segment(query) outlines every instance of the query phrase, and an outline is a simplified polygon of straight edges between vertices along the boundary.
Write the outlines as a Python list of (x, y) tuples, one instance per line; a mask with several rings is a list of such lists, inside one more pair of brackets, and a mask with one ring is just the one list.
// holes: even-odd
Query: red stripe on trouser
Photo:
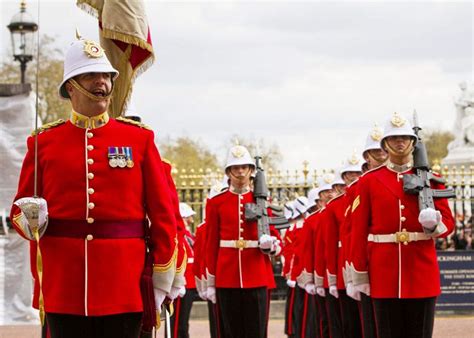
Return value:
[(308, 299), (308, 295), (305, 291), (304, 294), (304, 304), (302, 322), (302, 326), (301, 337), (305, 337), (306, 325), (307, 313)]
[(173, 332), (173, 337), (178, 337), (179, 324), (180, 318), (181, 301), (181, 297), (178, 296), (175, 301), (175, 309), (174, 316), (175, 316)]
[(292, 318), (294, 302), (295, 292), (294, 293), (295, 289), (291, 287), (290, 296), (289, 312), (288, 317), (288, 334), (294, 334), (292, 330), (293, 322), (293, 318)]

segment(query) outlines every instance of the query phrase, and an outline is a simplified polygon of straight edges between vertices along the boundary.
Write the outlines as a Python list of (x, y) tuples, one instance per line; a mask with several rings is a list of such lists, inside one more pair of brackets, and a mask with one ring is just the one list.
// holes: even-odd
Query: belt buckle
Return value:
[(247, 247), (247, 243), (246, 240), (240, 239), (238, 240), (236, 240), (235, 244), (236, 248), (240, 249), (241, 250), (242, 250)]
[(396, 232), (395, 234), (396, 240), (395, 238), (396, 243), (403, 243), (404, 245), (408, 245), (409, 241), (410, 243), (410, 238), (409, 233), (405, 230), (407, 229), (402, 229), (402, 231), (400, 232)]

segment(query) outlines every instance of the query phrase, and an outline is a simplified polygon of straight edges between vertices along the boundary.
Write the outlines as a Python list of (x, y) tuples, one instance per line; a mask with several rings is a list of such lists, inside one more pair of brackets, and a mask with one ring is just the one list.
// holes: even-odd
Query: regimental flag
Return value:
[(144, 0), (125, 1), (121, 0), (77, 0), (77, 6), (92, 15), (98, 18), (99, 22), (99, 32), (101, 45), (105, 50), (106, 55), (112, 64), (120, 73), (119, 78), (115, 81), (113, 96), (110, 109), (110, 113), (114, 118), (123, 115), (131, 98), (133, 84), (137, 76), (150, 67), (154, 61), (154, 54), (147, 17), (145, 11)]

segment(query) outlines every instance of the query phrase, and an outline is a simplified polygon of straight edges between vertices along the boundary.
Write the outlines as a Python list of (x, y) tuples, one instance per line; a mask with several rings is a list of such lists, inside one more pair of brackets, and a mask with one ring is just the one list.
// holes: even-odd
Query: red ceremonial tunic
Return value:
[(313, 257), (314, 266), (314, 270), (315, 282), (316, 286), (321, 287), (328, 288), (329, 286), (326, 271), (326, 253), (325, 255), (326, 247), (325, 225), (326, 219), (326, 209), (322, 208), (319, 214), (317, 221), (315, 221), (313, 226), (314, 228), (312, 232), (313, 240), (315, 244), (313, 248), (314, 258)]
[(271, 262), (269, 256), (261, 251), (258, 247), (241, 249), (230, 247), (221, 247), (220, 240), (233, 240), (258, 241), (257, 221), (247, 222), (245, 218), (244, 204), (249, 203), (255, 203), (252, 192), (239, 194), (226, 190), (208, 200), (206, 211), (207, 250), (206, 255), (206, 261), (208, 272), (208, 285), (220, 288), (246, 288), (269, 287), (271, 283), (269, 275), (271, 267)]
[(196, 284), (193, 271), (194, 270), (195, 254), (194, 250), (195, 239), (190, 232), (186, 230), (184, 238), (184, 242), (187, 259), (186, 269), (184, 274), (186, 282), (186, 289), (191, 289), (196, 288)]
[(345, 195), (342, 194), (329, 201), (325, 210), (326, 215), (324, 224), (325, 230), (325, 248), (326, 270), (329, 285), (336, 285), (338, 289), (345, 289), (341, 268), (343, 260), (343, 250), (342, 239), (340, 235), (340, 229), (342, 226), (344, 221), (345, 203)]
[[(345, 206), (345, 215), (340, 237), (341, 237), (342, 241), (344, 260), (342, 267), (349, 267), (352, 262), (351, 253), (351, 245), (352, 247), (351, 239), (352, 225), (351, 221), (352, 215), (352, 204), (357, 194), (358, 190), (358, 185), (359, 179), (356, 180), (346, 188), (345, 197), (346, 201)], [(345, 273), (350, 275), (350, 270)]]
[(194, 262), (192, 268), (193, 273), (194, 277), (200, 280), (205, 279), (204, 257), (205, 237), (205, 221), (204, 223), (199, 224), (196, 229), (195, 240), (193, 250), (194, 248)]
[(293, 223), (288, 230), (287, 229), (283, 238), (283, 244), (282, 255), (284, 258), (284, 262), (282, 270), (282, 275), (286, 278), (290, 278), (291, 267), (293, 263), (294, 251), (294, 245), (296, 228)]
[[(107, 123), (96, 129), (81, 128), (68, 121), (56, 127), (46, 130), (38, 135), (38, 195), (47, 200), (50, 222), (57, 220), (66, 222), (77, 221), (91, 227), (99, 227), (101, 221), (113, 222), (128, 221), (142, 222), (148, 217), (151, 224), (151, 241), (154, 247), (154, 269), (161, 278), (163, 290), (169, 291), (174, 277), (176, 227), (170, 194), (160, 156), (154, 142), (154, 133), (136, 125), (111, 119)], [(97, 316), (142, 311), (142, 304), (139, 281), (144, 265), (145, 247), (143, 238), (94, 238), (90, 236), (82, 238), (48, 236), (48, 229), (40, 241), (43, 267), (42, 287), (46, 312), (80, 315)], [(33, 196), (34, 183), (34, 137), (29, 137), (28, 150), (22, 167), (16, 199)], [(109, 147), (129, 147), (133, 157), (134, 167), (112, 168), (109, 164)], [(35, 280), (34, 307), (38, 308), (39, 287), (36, 269), (36, 243), (31, 242), (31, 268)], [(20, 210), (14, 204), (11, 214), (13, 221), (19, 217)], [(14, 222), (17, 231), (24, 236), (21, 224)]]
[[(368, 241), (368, 234), (393, 234), (404, 229), (409, 232), (424, 232), (418, 220), (419, 211), (418, 196), (404, 193), (403, 188), (403, 174), (411, 174), (415, 171), (410, 169), (400, 174), (391, 170), (386, 165), (365, 174), (360, 178), (358, 186), (359, 194), (354, 200), (352, 208), (352, 224), (353, 228), (351, 232), (353, 264), (356, 273), (368, 272), (370, 280), (371, 296), (375, 298), (419, 298), (434, 297), (440, 295), (440, 278), (435, 245), (432, 239), (427, 240), (413, 241), (406, 244), (400, 243), (377, 243)], [(452, 214), (446, 199), (435, 199), (435, 208), (441, 212), (442, 220), (446, 229), (440, 236), (445, 237), (453, 230), (454, 222)], [(433, 188), (445, 188), (438, 184), (433, 184)]]

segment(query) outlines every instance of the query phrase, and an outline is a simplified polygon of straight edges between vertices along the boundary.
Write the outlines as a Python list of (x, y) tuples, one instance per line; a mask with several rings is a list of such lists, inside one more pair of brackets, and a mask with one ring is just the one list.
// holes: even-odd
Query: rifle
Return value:
[[(273, 225), (278, 229), (288, 228), (290, 226), (286, 218), (282, 216), (283, 209), (280, 207), (268, 205), (268, 191), (264, 171), (260, 164), (261, 157), (257, 156), (255, 157), (256, 163), (256, 174), (254, 180), (254, 188), (253, 193), (256, 203), (245, 203), (245, 217), (246, 221), (257, 221), (258, 227), (258, 238), (265, 234), (270, 235), (269, 225)], [(268, 207), (279, 216), (273, 217), (268, 217)]]
[(405, 192), (409, 194), (418, 194), (419, 208), (420, 211), (427, 208), (431, 208), (435, 209), (434, 204), (434, 198), (450, 198), (455, 197), (455, 192), (453, 188), (443, 189), (432, 189), (430, 183), (433, 182), (445, 184), (445, 180), (434, 175), (431, 171), (429, 166), (428, 157), (425, 145), (419, 135), (421, 128), (418, 124), (417, 112), (415, 110), (413, 117), (414, 122), (413, 127), (417, 140), (413, 154), (415, 174), (403, 175), (403, 187)]

